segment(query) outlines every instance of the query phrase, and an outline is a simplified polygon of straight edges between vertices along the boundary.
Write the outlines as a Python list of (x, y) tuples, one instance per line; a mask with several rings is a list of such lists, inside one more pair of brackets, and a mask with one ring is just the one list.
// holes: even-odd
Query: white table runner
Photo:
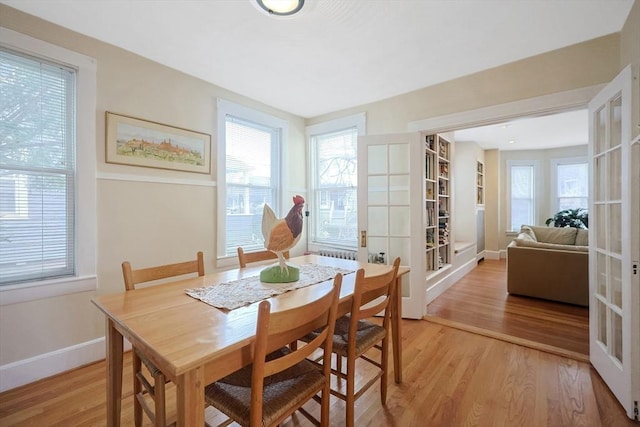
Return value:
[(200, 288), (186, 289), (185, 292), (190, 296), (218, 308), (231, 310), (296, 289), (308, 286), (332, 279), (337, 273), (347, 274), (355, 272), (352, 270), (315, 264), (303, 264), (298, 266), (300, 270), (300, 278), (297, 282), (281, 283), (267, 283), (261, 282), (259, 276), (253, 276)]

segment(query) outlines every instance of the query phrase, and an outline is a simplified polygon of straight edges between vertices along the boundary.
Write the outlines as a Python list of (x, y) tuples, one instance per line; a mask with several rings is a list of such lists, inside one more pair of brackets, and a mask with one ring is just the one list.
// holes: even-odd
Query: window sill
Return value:
[(97, 280), (96, 276), (85, 276), (79, 277), (64, 278), (46, 281), (25, 283), (13, 285), (6, 285), (0, 286), (0, 306), (20, 303), (59, 296), (76, 293), (89, 291), (93, 291), (97, 289)]

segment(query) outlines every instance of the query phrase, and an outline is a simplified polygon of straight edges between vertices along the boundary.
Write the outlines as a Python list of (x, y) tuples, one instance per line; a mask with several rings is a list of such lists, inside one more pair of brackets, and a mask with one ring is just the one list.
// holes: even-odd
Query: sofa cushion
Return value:
[(561, 250), (581, 252), (588, 252), (588, 246), (581, 246), (560, 244), (548, 243), (544, 242), (534, 241), (528, 236), (521, 234), (515, 239), (514, 239), (516, 246), (543, 249)]
[(576, 240), (577, 229), (572, 227), (566, 227), (562, 228), (554, 227), (546, 227), (530, 226), (534, 233), (538, 242), (568, 245), (574, 245)]
[(588, 234), (588, 230), (586, 229), (577, 229), (577, 231), (575, 245), (580, 246), (587, 246), (589, 245)]

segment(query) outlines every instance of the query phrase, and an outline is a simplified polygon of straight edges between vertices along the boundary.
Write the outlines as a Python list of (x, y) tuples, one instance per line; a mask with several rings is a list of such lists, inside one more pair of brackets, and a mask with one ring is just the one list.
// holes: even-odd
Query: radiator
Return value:
[(318, 253), (319, 255), (324, 256), (342, 259), (353, 260), (357, 260), (357, 253), (354, 251), (344, 251), (329, 249), (324, 250), (320, 250)]

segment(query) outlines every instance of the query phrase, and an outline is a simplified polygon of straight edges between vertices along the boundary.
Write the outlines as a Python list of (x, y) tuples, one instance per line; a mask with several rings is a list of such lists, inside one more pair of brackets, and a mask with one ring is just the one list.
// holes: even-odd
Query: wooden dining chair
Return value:
[[(330, 291), (313, 301), (284, 311), (271, 312), (269, 300), (259, 304), (252, 364), (206, 387), (205, 400), (240, 425), (253, 427), (278, 425), (296, 411), (300, 411), (303, 415), (316, 425), (329, 426), (330, 381), (331, 377), (330, 366), (332, 339), (343, 275), (337, 274)], [(292, 351), (286, 344), (314, 330), (318, 331), (313, 341)], [(321, 408), (319, 421), (301, 406), (312, 399), (320, 402)], [(322, 367), (310, 362), (306, 359), (321, 346), (327, 348)]]
[[(149, 360), (134, 347), (132, 352), (134, 391), (134, 422), (136, 427), (142, 426), (142, 415), (143, 411), (156, 426), (167, 426), (165, 403), (165, 386), (168, 381), (163, 373)], [(122, 263), (122, 269), (126, 291), (134, 290), (137, 284), (194, 273), (201, 277), (205, 274), (204, 267), (203, 253), (198, 251), (196, 260), (133, 270), (130, 263), (126, 261)], [(147, 394), (152, 399), (154, 408), (152, 409), (146, 399)], [(145, 375), (142, 365), (146, 367), (149, 374)]]
[[(245, 268), (249, 262), (250, 263), (269, 260), (272, 259), (277, 259), (277, 255), (273, 252), (268, 250), (257, 251), (253, 252), (244, 252), (244, 248), (238, 246), (237, 250), (240, 268)], [(284, 259), (289, 259), (290, 255), (288, 250), (283, 253)]]
[[(396, 284), (396, 278), (400, 263), (400, 258), (396, 258), (390, 271), (382, 275), (366, 277), (363, 269), (359, 269), (356, 274), (352, 304), (350, 313), (337, 319), (333, 337), (332, 352), (336, 354), (336, 368), (331, 371), (338, 379), (346, 379), (346, 392), (342, 393), (336, 388), (331, 388), (331, 394), (345, 401), (346, 407), (345, 423), (347, 427), (354, 427), (355, 401), (379, 379), (382, 405), (386, 403), (388, 377), (388, 360), (390, 337), (390, 329), (391, 301), (393, 301)], [(371, 364), (377, 368), (376, 373), (369, 378), (367, 382), (356, 391), (355, 386), (355, 368), (357, 359), (361, 359)], [(374, 348), (380, 351), (380, 361), (374, 360), (365, 353)], [(366, 320), (383, 312), (382, 325)], [(342, 368), (342, 358), (346, 358), (346, 373)], [(302, 340), (307, 341), (314, 338), (314, 332)]]

